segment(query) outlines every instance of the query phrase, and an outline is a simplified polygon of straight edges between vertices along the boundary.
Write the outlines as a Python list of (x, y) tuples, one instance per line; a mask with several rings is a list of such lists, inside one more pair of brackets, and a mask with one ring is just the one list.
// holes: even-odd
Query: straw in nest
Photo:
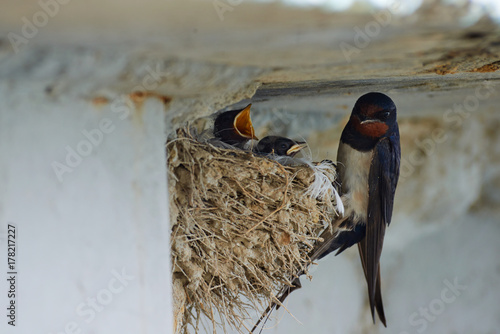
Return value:
[(171, 236), (172, 248), (175, 330), (179, 332), (198, 332), (201, 326), (210, 326), (215, 334), (217, 327), (227, 332), (227, 325), (240, 332), (248, 332), (252, 326), (251, 315), (261, 311), (276, 299), (276, 294), (284, 284), (289, 286), (299, 271), (306, 272), (310, 261), (308, 254), (317, 242), (319, 234), (331, 225), (332, 217), (336, 216), (336, 205), (335, 192), (332, 185), (335, 179), (334, 166), (322, 164), (317, 167), (310, 162), (308, 166), (288, 167), (265, 157), (256, 156), (247, 151), (218, 148), (206, 143), (199, 142), (184, 131), (178, 131), (177, 138), (167, 142), (169, 189), (172, 232)]

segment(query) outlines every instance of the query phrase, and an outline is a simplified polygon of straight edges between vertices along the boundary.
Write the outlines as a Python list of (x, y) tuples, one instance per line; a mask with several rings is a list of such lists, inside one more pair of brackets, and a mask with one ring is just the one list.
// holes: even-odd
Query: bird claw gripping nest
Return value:
[(336, 215), (337, 203), (335, 190), (325, 191), (318, 197), (311, 196), (310, 188), (320, 172), (330, 186), (335, 180), (335, 169), (333, 165), (316, 169), (310, 166), (287, 167), (273, 160), (255, 155), (248, 151), (218, 148), (198, 141), (186, 131), (178, 130), (176, 138), (167, 142), (167, 155), (171, 227), (171, 247), (172, 253), (175, 332), (198, 332), (201, 326), (210, 327), (213, 332), (220, 327), (225, 333), (229, 326), (239, 332), (248, 332), (252, 325), (251, 317), (275, 300), (277, 292), (285, 285), (291, 285), (298, 272), (306, 272), (310, 262), (309, 253), (318, 242), (320, 233), (331, 226), (331, 221)]

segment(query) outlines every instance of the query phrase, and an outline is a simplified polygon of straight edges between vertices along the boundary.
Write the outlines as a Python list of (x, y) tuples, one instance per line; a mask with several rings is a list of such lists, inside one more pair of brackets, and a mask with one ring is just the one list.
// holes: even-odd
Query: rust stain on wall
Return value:
[(159, 99), (164, 105), (166, 105), (173, 99), (169, 96), (163, 95), (153, 92), (140, 91), (136, 91), (129, 94), (130, 99), (137, 105), (141, 105), (147, 98), (152, 97)]
[(108, 98), (103, 96), (96, 96), (98, 97), (94, 97), (91, 102), (92, 102), (93, 105), (98, 106), (102, 106), (108, 104), (110, 102)]

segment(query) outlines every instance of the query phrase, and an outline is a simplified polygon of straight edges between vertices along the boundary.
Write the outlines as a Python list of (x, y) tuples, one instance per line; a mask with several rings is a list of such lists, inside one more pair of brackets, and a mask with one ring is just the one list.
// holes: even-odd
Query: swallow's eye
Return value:
[(281, 144), (281, 148), (283, 149), (287, 149), (287, 145), (285, 144)]
[(379, 118), (381, 120), (387, 120), (387, 119), (390, 115), (390, 111), (383, 110), (383, 111), (378, 112), (377, 114), (377, 118)]

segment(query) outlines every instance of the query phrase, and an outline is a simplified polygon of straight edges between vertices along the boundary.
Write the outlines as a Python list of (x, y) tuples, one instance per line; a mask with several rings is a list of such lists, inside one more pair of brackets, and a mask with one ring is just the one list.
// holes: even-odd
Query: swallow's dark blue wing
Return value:
[(326, 249), (319, 255), (318, 259), (321, 259), (332, 252), (336, 250), (338, 252), (334, 255), (338, 255), (348, 248), (354, 245), (362, 240), (365, 236), (366, 225), (360, 224), (353, 224), (349, 219), (345, 222), (347, 226), (355, 226), (350, 230), (342, 231), (335, 235), (333, 239)]
[[(397, 130), (393, 135), (382, 140), (377, 144), (370, 172), (369, 184), (370, 190), (370, 201), (372, 196), (371, 190), (372, 184), (372, 170), (375, 166), (373, 165), (377, 164), (378, 170), (373, 170), (373, 174), (381, 176), (378, 182), (379, 186), (379, 190), (372, 195), (380, 197), (381, 205), (382, 217), (386, 224), (389, 225), (391, 221), (393, 209), (394, 198), (395, 192), (399, 177), (400, 165), (400, 157), (401, 155), (399, 139), (399, 133)], [(377, 210), (377, 207), (374, 202), (373, 207), (369, 204), (368, 214), (372, 210)]]
[(396, 131), (393, 136), (384, 138), (376, 145), (370, 169), (369, 178), (369, 192), (368, 215), (366, 227), (366, 236), (364, 240), (358, 244), (360, 254), (368, 286), (368, 290), (371, 310), (373, 317), (375, 306), (381, 320), (385, 324), (385, 317), (382, 302), (380, 288), (380, 281), (379, 262), (382, 249), (386, 226), (391, 222), (395, 190), (399, 176), (400, 154), (399, 135)]

